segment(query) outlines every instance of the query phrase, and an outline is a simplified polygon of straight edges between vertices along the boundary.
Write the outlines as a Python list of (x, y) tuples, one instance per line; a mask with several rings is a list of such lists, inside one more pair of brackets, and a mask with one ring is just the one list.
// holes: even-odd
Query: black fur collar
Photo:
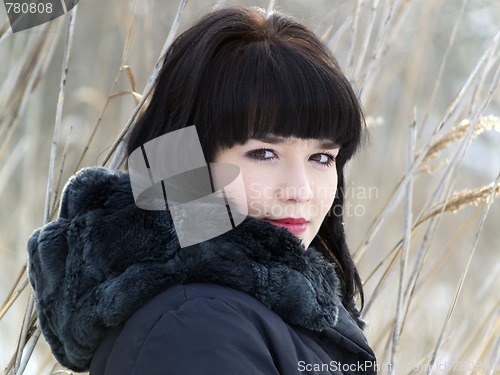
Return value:
[(339, 282), (332, 267), (313, 249), (305, 251), (298, 240), (285, 230), (254, 219), (248, 218), (233, 230), (211, 240), (200, 244), (180, 249), (168, 211), (147, 211), (137, 208), (134, 202), (128, 174), (123, 172), (113, 172), (104, 168), (89, 168), (78, 173), (65, 187), (58, 219), (35, 232), (28, 242), (30, 281), (35, 291), (41, 328), (56, 357), (63, 365), (78, 371), (87, 369), (94, 351), (108, 328), (118, 325), (165, 288), (180, 283), (205, 282), (220, 284), (248, 293), (277, 313), (288, 323), (316, 331), (335, 326), (341, 299)]

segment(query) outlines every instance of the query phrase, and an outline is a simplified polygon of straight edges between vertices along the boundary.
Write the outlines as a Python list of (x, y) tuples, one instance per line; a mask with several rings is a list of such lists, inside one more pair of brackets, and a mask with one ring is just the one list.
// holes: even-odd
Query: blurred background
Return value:
[[(63, 184), (78, 168), (119, 162), (113, 147), (135, 110), (171, 31), (177, 35), (214, 7), (232, 5), (257, 6), (286, 12), (315, 31), (330, 47), (362, 99), (369, 133), (364, 145), (349, 165), (344, 216), (349, 245), (365, 285), (365, 306), (366, 334), (382, 366), (381, 373), (390, 373), (387, 363), (393, 363), (394, 374), (427, 373), (429, 364), (433, 373), (500, 374), (500, 204), (493, 199), (492, 189), (500, 171), (500, 93), (497, 87), (500, 73), (500, 5), (498, 0), (307, 0), (246, 1), (82, 0), (73, 12), (73, 25), (68, 14), (41, 26), (12, 34), (4, 7), (0, 5), (0, 304), (0, 369), (10, 374), (27, 364), (24, 374), (51, 374), (58, 370), (42, 335), (30, 356), (34, 329), (22, 330), (31, 290), (23, 268), (27, 260), (26, 243), (33, 230), (54, 217)], [(69, 56), (66, 80), (61, 81), (65, 56)], [(19, 350), (17, 365), (9, 365)]]

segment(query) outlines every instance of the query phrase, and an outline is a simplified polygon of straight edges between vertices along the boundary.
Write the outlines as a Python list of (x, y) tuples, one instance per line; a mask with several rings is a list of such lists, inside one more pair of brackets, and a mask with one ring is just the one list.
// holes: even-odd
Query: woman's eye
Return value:
[[(248, 152), (247, 155), (249, 157), (261, 161), (270, 161), (276, 159), (277, 157), (274, 151), (269, 149), (257, 149)], [(323, 166), (329, 166), (335, 161), (335, 157), (328, 153), (319, 153), (311, 156), (309, 159)]]
[(259, 150), (254, 150), (249, 152), (248, 155), (253, 158), (261, 160), (269, 160), (274, 159), (275, 155), (271, 150), (265, 149), (257, 149)]
[(326, 166), (330, 166), (335, 159), (336, 158), (332, 155), (325, 153), (318, 153), (320, 154), (316, 154), (312, 155), (310, 159), (321, 164)]

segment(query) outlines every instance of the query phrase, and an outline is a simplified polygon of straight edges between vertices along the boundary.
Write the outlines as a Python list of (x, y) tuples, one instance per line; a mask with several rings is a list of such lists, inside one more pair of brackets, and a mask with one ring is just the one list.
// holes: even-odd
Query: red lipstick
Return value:
[(285, 228), (293, 234), (296, 235), (300, 234), (306, 231), (307, 227), (307, 221), (303, 218), (284, 218), (280, 219), (265, 219), (272, 224), (276, 226)]

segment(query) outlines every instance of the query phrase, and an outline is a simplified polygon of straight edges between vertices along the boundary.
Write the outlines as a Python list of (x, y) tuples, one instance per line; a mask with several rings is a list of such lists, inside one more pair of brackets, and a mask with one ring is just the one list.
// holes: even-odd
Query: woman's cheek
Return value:
[(259, 201), (250, 201), (249, 203), (249, 207), (248, 212), (249, 216), (257, 218), (261, 218), (265, 216), (265, 214), (264, 210)]

